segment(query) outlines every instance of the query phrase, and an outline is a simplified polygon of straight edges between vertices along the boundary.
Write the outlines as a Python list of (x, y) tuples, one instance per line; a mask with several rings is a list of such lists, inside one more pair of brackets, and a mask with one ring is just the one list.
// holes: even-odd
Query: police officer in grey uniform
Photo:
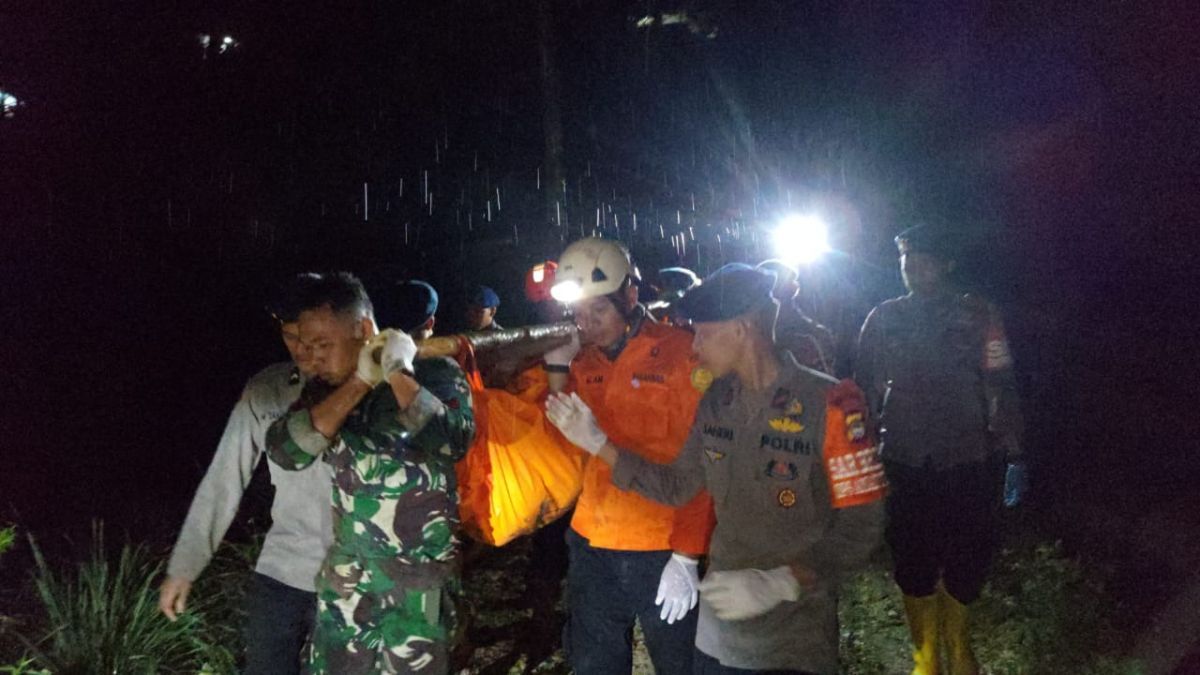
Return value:
[(1022, 421), (1010, 353), (998, 311), (986, 300), (957, 291), (947, 278), (956, 263), (952, 232), (933, 226), (918, 226), (897, 235), (901, 272), (909, 294), (882, 303), (869, 314), (861, 331), (856, 377), (882, 423), (881, 452), (889, 482), (887, 542), (892, 550), (895, 580), (903, 592), (913, 643), (914, 675), (938, 675), (938, 643), (944, 644), (950, 675), (975, 675), (979, 670), (968, 641), (967, 606), (980, 595), (995, 545), (996, 516), (1003, 474), (1008, 473), (1005, 500), (1011, 506), (1020, 500), (1025, 484), (1021, 450)]
[(602, 434), (586, 406), (572, 397), (555, 395), (548, 405), (548, 415), (570, 440), (583, 447), (599, 447), (598, 456), (612, 465), (614, 484), (670, 505), (683, 504), (705, 486), (712, 493), (718, 522), (710, 545), (709, 570), (700, 587), (700, 611), (696, 642), (695, 673), (836, 673), (838, 669), (837, 585), (845, 573), (863, 564), (882, 539), (885, 480), (864, 417), (866, 400), (853, 382), (841, 382), (798, 364), (785, 352), (775, 351), (771, 338), (779, 307), (771, 296), (774, 277), (745, 265), (730, 264), (717, 271), (682, 299), (681, 309), (696, 330), (694, 346), (701, 363), (715, 378), (699, 406), (691, 433), (679, 457), (669, 465), (657, 464), (598, 440)]

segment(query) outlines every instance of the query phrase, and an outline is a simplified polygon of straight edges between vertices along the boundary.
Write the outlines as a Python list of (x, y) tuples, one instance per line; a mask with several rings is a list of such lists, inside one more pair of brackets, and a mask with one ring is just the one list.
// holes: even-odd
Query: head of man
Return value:
[(770, 273), (774, 275), (775, 281), (772, 293), (773, 297), (781, 303), (791, 302), (800, 289), (797, 270), (792, 266), (779, 259), (769, 259), (758, 264), (756, 269)]
[(492, 325), (500, 303), (498, 295), (494, 290), (486, 286), (479, 286), (469, 298), (466, 309), (466, 317), (468, 329), (475, 331), (487, 330)]
[(945, 234), (937, 231), (932, 226), (917, 226), (904, 231), (895, 237), (895, 241), (900, 255), (899, 259), (902, 277), (906, 288), (915, 295), (935, 295), (943, 291), (947, 286), (948, 278), (954, 267), (954, 260)]
[(433, 286), (424, 281), (411, 279), (398, 282), (385, 288), (382, 292), (376, 293), (376, 314), (379, 324), (384, 327), (397, 329), (407, 333), (416, 340), (423, 340), (432, 336), (440, 297)]
[(772, 352), (774, 327), (778, 312), (778, 304), (771, 294), (775, 279), (772, 275), (740, 263), (732, 263), (721, 268), (705, 279), (702, 285), (688, 292), (680, 302), (681, 313), (692, 325), (695, 333), (693, 347), (702, 366), (718, 378), (737, 370), (754, 359)]
[(371, 302), (361, 282), (351, 274), (344, 272), (325, 274), (303, 293), (298, 314), (297, 329), (302, 346), (311, 350), (313, 367), (316, 377), (331, 385), (338, 386), (348, 380), (355, 372), (360, 348), (377, 333)]
[(321, 276), (314, 273), (302, 273), (288, 279), (279, 285), (273, 293), (267, 310), (278, 323), (282, 340), (292, 359), (301, 373), (307, 377), (314, 375), (313, 351), (301, 342), (298, 323), (302, 300), (310, 288), (321, 280)]
[(636, 273), (627, 250), (620, 244), (612, 240), (589, 238), (577, 241), (568, 246), (559, 259), (552, 293), (555, 298), (572, 308), (582, 343), (605, 349), (617, 343), (628, 329), (638, 303), (638, 287), (634, 282)]

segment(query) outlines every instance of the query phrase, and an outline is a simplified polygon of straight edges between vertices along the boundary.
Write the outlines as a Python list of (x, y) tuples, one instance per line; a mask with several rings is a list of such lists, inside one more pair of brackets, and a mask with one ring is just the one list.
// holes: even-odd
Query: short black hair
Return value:
[(268, 313), (275, 319), (281, 323), (291, 323), (296, 321), (302, 309), (301, 304), (309, 289), (320, 281), (322, 277), (318, 273), (304, 272), (287, 278), (275, 284), (271, 290), (269, 300), (266, 307)]
[(362, 282), (350, 272), (339, 271), (322, 274), (318, 280), (304, 289), (300, 299), (298, 312), (328, 307), (336, 314), (349, 315), (355, 319), (366, 317), (374, 319), (374, 311), (373, 306)]

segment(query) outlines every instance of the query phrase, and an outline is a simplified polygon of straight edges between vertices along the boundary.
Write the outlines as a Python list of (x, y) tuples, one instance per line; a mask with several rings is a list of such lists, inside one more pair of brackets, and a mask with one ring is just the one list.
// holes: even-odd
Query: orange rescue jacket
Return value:
[[(692, 333), (677, 327), (658, 324), (647, 318), (614, 362), (609, 360), (597, 347), (586, 347), (571, 365), (571, 386), (592, 410), (601, 428), (615, 445), (657, 463), (669, 463), (678, 455), (689, 433), (697, 405), (703, 392), (693, 385), (693, 372), (698, 366), (691, 349)], [(695, 555), (705, 554), (715, 521), (711, 498), (704, 490), (683, 507), (672, 508), (612, 485), (610, 467), (600, 459), (589, 456), (584, 467), (583, 488), (570, 526), (594, 547), (630, 551), (673, 550)]]

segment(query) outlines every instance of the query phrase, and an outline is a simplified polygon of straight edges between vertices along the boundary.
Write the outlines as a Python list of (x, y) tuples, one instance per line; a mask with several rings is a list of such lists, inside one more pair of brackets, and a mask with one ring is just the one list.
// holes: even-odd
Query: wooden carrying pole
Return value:
[(503, 351), (517, 346), (527, 347), (537, 343), (545, 343), (545, 350), (566, 343), (577, 329), (570, 321), (561, 323), (537, 325), (490, 331), (463, 333), (459, 335), (433, 337), (418, 342), (418, 358), (445, 357), (455, 358), (463, 345), (460, 338), (465, 338), (476, 353), (484, 352)]

